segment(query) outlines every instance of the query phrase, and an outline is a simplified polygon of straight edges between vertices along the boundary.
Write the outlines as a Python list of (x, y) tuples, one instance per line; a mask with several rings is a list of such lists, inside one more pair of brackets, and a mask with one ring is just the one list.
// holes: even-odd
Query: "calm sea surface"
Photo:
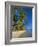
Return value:
[(18, 37), (20, 38), (25, 37), (32, 37), (32, 29), (26, 29), (26, 31), (22, 34)]

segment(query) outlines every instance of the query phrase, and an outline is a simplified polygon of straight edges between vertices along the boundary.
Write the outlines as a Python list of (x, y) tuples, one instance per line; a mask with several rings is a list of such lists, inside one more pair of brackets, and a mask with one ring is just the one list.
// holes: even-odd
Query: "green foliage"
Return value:
[(14, 22), (16, 22), (17, 18), (17, 16), (15, 14), (13, 17)]
[(23, 30), (25, 29), (23, 23), (23, 21), (26, 17), (26, 15), (24, 11), (20, 9), (19, 12), (20, 16), (19, 14), (20, 18), (17, 22), (17, 17), (15, 14), (13, 17), (13, 21), (14, 19), (15, 24), (17, 23), (17, 25), (14, 26), (14, 29), (12, 29), (16, 31)]
[(25, 14), (24, 11), (20, 11), (20, 19), (24, 19), (25, 18)]

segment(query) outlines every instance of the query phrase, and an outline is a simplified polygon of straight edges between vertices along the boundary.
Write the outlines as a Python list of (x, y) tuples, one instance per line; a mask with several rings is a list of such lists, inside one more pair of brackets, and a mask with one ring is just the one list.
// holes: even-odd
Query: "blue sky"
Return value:
[[(24, 11), (25, 11), (27, 16), (28, 24), (26, 23), (25, 25), (26, 29), (32, 29), (32, 8), (30, 7), (23, 7)], [(27, 20), (24, 20), (24, 24), (26, 21)]]

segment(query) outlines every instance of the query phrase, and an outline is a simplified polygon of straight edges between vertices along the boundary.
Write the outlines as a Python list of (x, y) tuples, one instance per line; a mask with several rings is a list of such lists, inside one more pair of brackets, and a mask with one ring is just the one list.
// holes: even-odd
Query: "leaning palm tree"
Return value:
[(25, 30), (23, 22), (26, 17), (26, 13), (24, 12), (25, 11), (20, 8), (19, 11), (19, 20), (16, 14), (15, 13), (13, 17), (14, 23), (14, 28), (13, 29), (14, 31)]

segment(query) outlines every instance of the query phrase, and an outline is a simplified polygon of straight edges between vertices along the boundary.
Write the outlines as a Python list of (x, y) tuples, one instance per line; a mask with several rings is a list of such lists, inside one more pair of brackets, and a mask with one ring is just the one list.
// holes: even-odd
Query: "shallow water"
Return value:
[(19, 36), (19, 38), (26, 37), (32, 37), (32, 29), (26, 29), (26, 32), (25, 32)]

